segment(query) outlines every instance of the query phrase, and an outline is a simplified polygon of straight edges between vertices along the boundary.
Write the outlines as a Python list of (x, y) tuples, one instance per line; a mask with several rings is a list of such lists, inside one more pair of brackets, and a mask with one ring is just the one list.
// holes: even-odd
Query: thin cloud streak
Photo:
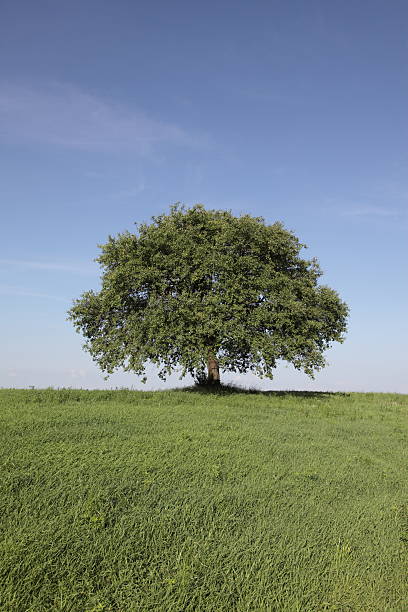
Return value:
[(59, 301), (66, 303), (70, 303), (70, 300), (61, 296), (36, 292), (20, 287), (11, 286), (5, 285), (0, 285), (0, 295), (6, 296), (23, 297), (28, 297), (48, 299)]
[(59, 83), (49, 83), (40, 87), (3, 81), (0, 85), (0, 134), (3, 140), (10, 142), (42, 144), (71, 149), (106, 153), (134, 152), (142, 155), (150, 155), (160, 146), (169, 145), (194, 147), (205, 145), (206, 138), (197, 134), (191, 135), (177, 125), (152, 119), (138, 109), (128, 109), (112, 103), (73, 86)]
[(403, 213), (395, 210), (384, 207), (374, 206), (364, 206), (346, 211), (342, 211), (342, 216), (351, 217), (358, 217), (369, 216), (373, 217), (396, 218), (402, 216)]
[(0, 259), (0, 266), (9, 267), (19, 267), (23, 269), (32, 269), (65, 272), (84, 275), (95, 275), (96, 269), (91, 269), (88, 265), (72, 264), (66, 264), (55, 262), (49, 262), (26, 260)]

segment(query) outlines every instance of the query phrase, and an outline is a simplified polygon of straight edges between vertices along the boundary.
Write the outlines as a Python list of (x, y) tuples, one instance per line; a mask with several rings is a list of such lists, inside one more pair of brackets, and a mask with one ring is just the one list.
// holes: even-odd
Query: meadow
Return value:
[(130, 612), (134, 611), (181, 612), (306, 612), (319, 611), (404, 612), (408, 611), (408, 396), (389, 394), (297, 393), (293, 392), (247, 393), (226, 389), (213, 393), (194, 390), (161, 392), (61, 390), (0, 390), (0, 446), (1, 468), (0, 521), (0, 612)]

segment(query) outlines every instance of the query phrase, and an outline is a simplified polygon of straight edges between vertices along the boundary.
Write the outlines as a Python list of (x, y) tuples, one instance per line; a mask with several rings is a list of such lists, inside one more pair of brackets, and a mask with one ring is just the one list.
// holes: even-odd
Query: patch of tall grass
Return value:
[(270, 393), (243, 393), (231, 389), (160, 392), (61, 390), (0, 390), (1, 469), (0, 514), (0, 610), (6, 612), (80, 611), (85, 612), (176, 611), (230, 612), (351, 610), (365, 612), (404, 611), (408, 610), (408, 460), (408, 396), (385, 394)]

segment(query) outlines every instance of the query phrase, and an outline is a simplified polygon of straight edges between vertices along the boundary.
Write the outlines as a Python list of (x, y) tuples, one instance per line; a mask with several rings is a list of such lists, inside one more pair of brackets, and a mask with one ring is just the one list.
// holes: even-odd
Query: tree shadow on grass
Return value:
[(347, 397), (351, 394), (344, 392), (314, 391), (282, 390), (271, 390), (267, 391), (251, 388), (244, 388), (233, 385), (224, 384), (214, 385), (198, 385), (200, 384), (179, 389), (184, 392), (197, 393), (203, 395), (212, 395), (223, 396), (239, 394), (246, 395), (256, 395), (272, 397), (297, 397), (315, 399), (325, 399), (332, 396), (343, 397)]

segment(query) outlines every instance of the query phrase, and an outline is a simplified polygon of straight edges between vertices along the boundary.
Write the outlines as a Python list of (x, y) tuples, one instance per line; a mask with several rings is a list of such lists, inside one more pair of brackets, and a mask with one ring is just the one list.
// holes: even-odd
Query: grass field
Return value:
[(321, 611), (408, 611), (408, 396), (383, 394), (241, 393), (98, 391), (65, 390), (1, 390), (0, 601), (1, 612), (204, 611), (208, 612)]

